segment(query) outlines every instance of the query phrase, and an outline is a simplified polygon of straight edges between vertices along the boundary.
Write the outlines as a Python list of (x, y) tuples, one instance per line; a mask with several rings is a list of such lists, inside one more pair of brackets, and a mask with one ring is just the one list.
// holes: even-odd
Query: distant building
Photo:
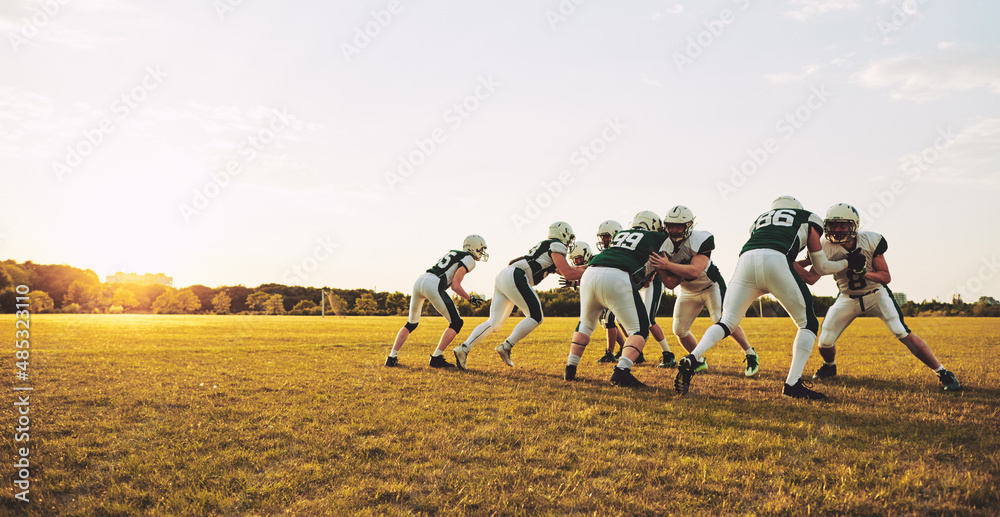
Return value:
[(907, 294), (900, 292), (893, 292), (892, 294), (893, 298), (897, 305), (901, 306), (907, 302)]
[(106, 283), (124, 283), (144, 285), (155, 285), (157, 284), (172, 287), (173, 278), (167, 276), (162, 273), (158, 273), (154, 275), (148, 273), (140, 275), (135, 273), (126, 273), (118, 272), (113, 275), (107, 275), (106, 279)]

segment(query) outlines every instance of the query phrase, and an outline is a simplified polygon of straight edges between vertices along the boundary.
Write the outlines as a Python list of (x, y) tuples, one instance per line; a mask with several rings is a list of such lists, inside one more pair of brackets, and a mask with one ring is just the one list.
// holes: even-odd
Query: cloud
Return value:
[(941, 49), (945, 49), (953, 47), (955, 44), (955, 42), (943, 41), (938, 43), (937, 48)]
[(791, 73), (769, 74), (764, 74), (764, 78), (768, 81), (775, 84), (782, 84), (796, 82), (800, 82), (812, 75), (819, 70), (819, 66), (811, 64), (803, 68), (802, 72), (798, 74)]
[(643, 73), (642, 79), (643, 83), (644, 83), (648, 85), (659, 87), (663, 87), (663, 85), (660, 81), (650, 78), (644, 74)]
[(966, 54), (962, 55), (948, 54), (948, 56), (937, 56), (929, 58), (906, 56), (873, 63), (854, 77), (861, 86), (872, 88), (893, 88), (890, 92), (890, 97), (895, 100), (907, 100), (919, 103), (943, 98), (954, 92), (971, 90), (978, 88), (987, 88), (994, 93), (1000, 93), (1000, 59), (996, 56)]
[(804, 21), (815, 15), (821, 15), (833, 11), (855, 9), (859, 7), (859, 2), (856, 0), (792, 0), (788, 3), (795, 8), (789, 11), (785, 11), (785, 14), (799, 21)]
[(965, 128), (955, 136), (950, 129), (939, 130), (933, 145), (900, 157), (898, 168), (914, 180), (941, 183), (968, 183), (1000, 186), (1000, 154), (996, 154), (996, 149), (1000, 149), (1000, 118), (992, 118), (979, 121)]

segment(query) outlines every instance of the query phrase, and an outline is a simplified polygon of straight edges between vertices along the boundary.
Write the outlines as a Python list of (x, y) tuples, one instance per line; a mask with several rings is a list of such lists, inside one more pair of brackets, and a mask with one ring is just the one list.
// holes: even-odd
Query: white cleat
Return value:
[(502, 344), (495, 348), (495, 350), (503, 361), (509, 366), (513, 368), (514, 364), (511, 359), (510, 354), (511, 350), (505, 349)]
[(464, 344), (459, 346), (453, 349), (457, 367), (465, 372), (467, 370), (466, 365), (468, 354), (468, 350), (464, 348)]

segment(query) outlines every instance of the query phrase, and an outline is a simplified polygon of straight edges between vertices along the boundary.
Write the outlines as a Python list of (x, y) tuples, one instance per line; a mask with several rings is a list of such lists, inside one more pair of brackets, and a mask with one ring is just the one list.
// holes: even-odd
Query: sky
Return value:
[[(474, 232), (486, 238), (492, 258), (465, 277), (465, 289), (490, 296), (496, 273), (545, 237), (549, 223), (565, 220), (591, 246), (599, 223), (612, 218), (627, 226), (636, 212), (687, 205), (718, 244), (712, 258), (728, 279), (752, 223), (778, 195), (792, 195), (819, 215), (841, 201), (859, 208), (864, 228), (885, 235), (893, 290), (916, 300), (1000, 297), (998, 221), (1000, 208), (1000, 3), (893, 0), (718, 0), (702, 2), (565, 0), (478, 2), (202, 0), (167, 2), (108, 0), (7, 0), (0, 10), (0, 178), (7, 205), (0, 219), (0, 258), (73, 265), (105, 276), (116, 272), (165, 273), (179, 286), (277, 283), (410, 292), (416, 277)], [(836, 295), (833, 279), (822, 279), (812, 290), (819, 295)], [(539, 289), (557, 287), (550, 278)]]

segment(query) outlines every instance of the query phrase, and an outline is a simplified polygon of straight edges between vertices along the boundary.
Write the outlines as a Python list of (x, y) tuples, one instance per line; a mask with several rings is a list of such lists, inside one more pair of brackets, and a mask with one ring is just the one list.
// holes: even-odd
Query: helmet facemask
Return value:
[(693, 221), (689, 221), (685, 223), (664, 223), (664, 230), (668, 235), (671, 241), (675, 244), (680, 244), (691, 235), (693, 225)]
[(857, 222), (847, 219), (826, 219), (824, 222), (824, 232), (829, 242), (838, 244), (842, 244), (851, 241), (857, 237)]

